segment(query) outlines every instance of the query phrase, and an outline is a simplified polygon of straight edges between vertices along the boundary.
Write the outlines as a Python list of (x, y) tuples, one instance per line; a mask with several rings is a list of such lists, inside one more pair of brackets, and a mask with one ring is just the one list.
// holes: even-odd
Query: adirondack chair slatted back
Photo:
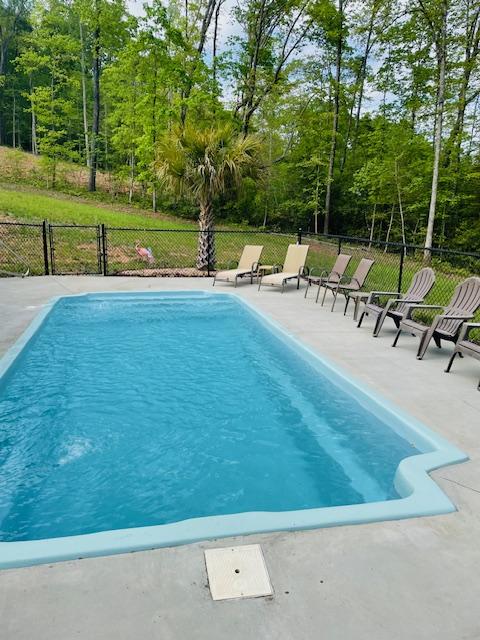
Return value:
[(359, 263), (355, 272), (352, 277), (351, 285), (355, 287), (355, 289), (361, 289), (364, 284), (373, 265), (376, 260), (366, 258), (362, 258)]
[(251, 269), (253, 264), (259, 262), (263, 247), (258, 245), (245, 245), (241, 256), (238, 265), (238, 269)]
[[(414, 274), (410, 286), (404, 295), (400, 296), (407, 300), (419, 302), (423, 301), (432, 288), (435, 282), (435, 274), (432, 268), (425, 267)], [(401, 303), (397, 305), (396, 312), (404, 313), (408, 305)]]
[(345, 271), (351, 259), (351, 255), (342, 254), (338, 254), (336, 260), (328, 277), (328, 281), (333, 283), (339, 282)]
[[(455, 290), (450, 302), (444, 313), (450, 315), (473, 315), (480, 307), (480, 278), (476, 277), (470, 277), (458, 285)], [(447, 319), (442, 321), (437, 325), (436, 330), (455, 337), (464, 320)]]

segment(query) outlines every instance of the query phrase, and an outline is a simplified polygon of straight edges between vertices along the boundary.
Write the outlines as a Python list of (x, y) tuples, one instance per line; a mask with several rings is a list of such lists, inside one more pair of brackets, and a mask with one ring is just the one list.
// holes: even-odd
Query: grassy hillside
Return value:
[(103, 223), (111, 226), (153, 228), (169, 228), (174, 229), (195, 228), (195, 223), (130, 207), (125, 207), (100, 203), (93, 204), (84, 200), (63, 194), (16, 187), (9, 185), (1, 185), (0, 190), (0, 213), (1, 219), (14, 221), (37, 222), (45, 219), (52, 223), (87, 224), (93, 225)]

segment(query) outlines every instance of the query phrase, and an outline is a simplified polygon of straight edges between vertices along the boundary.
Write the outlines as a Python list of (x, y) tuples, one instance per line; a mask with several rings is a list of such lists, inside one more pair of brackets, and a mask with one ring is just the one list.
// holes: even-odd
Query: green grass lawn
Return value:
[[(92, 228), (52, 227), (53, 249), (56, 273), (100, 273), (98, 224), (105, 223), (109, 274), (136, 271), (151, 267), (158, 269), (190, 269), (195, 267), (198, 236), (196, 223), (146, 212), (116, 211), (114, 205), (96, 205), (59, 194), (50, 194), (23, 188), (0, 187), (0, 220), (38, 223), (45, 219), (54, 224), (92, 225)], [(215, 237), (217, 270), (227, 268), (230, 262), (238, 259), (245, 244), (260, 244), (264, 246), (262, 264), (282, 264), (289, 244), (296, 242), (296, 234), (267, 234), (251, 228), (232, 228), (227, 232), (220, 227)], [(31, 275), (44, 274), (42, 228), (0, 224), (0, 269), (23, 273), (28, 265)], [(352, 276), (362, 257), (372, 257), (375, 261), (364, 290), (397, 290), (400, 259), (399, 253), (385, 253), (380, 249), (360, 244), (344, 242), (340, 250), (352, 256), (346, 276)], [(436, 284), (426, 300), (431, 304), (447, 304), (455, 287), (461, 280), (479, 270), (454, 269), (450, 263), (435, 258), (433, 266), (436, 273)], [(331, 270), (339, 248), (335, 240), (305, 238), (310, 245), (307, 267), (316, 269), (317, 273), (324, 269)], [(414, 273), (423, 266), (423, 251), (405, 257), (402, 290), (406, 291)], [(134, 246), (138, 244), (151, 249), (155, 259), (153, 265), (146, 264), (137, 254)]]
[(80, 201), (70, 196), (63, 196), (59, 194), (50, 195), (24, 189), (14, 190), (10, 188), (0, 187), (0, 218), (6, 220), (10, 219), (28, 222), (40, 222), (45, 219), (52, 223), (61, 223), (89, 225), (96, 225), (101, 223), (112, 226), (150, 228), (176, 229), (195, 228), (195, 223), (161, 215), (157, 215), (148, 212), (142, 213), (129, 212), (116, 210), (114, 205), (107, 205), (99, 206)]

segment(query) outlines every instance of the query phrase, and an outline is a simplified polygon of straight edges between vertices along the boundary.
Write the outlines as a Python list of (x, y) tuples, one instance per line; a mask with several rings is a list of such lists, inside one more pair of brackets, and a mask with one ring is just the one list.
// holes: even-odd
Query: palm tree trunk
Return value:
[(214, 225), (214, 220), (212, 206), (210, 202), (200, 203), (199, 230), (197, 264), (198, 270), (215, 269), (215, 248)]

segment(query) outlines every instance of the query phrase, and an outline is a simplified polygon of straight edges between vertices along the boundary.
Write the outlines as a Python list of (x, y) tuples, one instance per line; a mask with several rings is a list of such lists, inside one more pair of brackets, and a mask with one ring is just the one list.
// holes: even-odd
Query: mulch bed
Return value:
[[(148, 277), (208, 277), (207, 271), (199, 270), (195, 268), (144, 268), (146, 269), (134, 270), (129, 270), (119, 271), (116, 275)], [(210, 271), (210, 276), (214, 275), (215, 271)]]

